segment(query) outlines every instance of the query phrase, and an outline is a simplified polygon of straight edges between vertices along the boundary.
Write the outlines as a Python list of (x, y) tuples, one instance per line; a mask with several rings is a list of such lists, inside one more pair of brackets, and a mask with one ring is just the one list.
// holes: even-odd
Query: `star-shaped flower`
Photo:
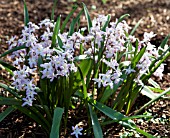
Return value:
[(83, 133), (79, 132), (83, 130), (83, 128), (79, 128), (76, 124), (75, 128), (73, 125), (72, 127), (73, 133), (72, 131), (71, 135), (75, 135), (77, 137), (75, 138), (79, 138), (78, 134), (79, 135), (83, 135), (81, 134)]

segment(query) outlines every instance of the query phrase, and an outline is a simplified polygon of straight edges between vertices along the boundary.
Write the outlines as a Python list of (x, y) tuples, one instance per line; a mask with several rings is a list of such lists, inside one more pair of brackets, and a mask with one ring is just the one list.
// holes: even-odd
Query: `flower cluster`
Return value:
[[(109, 86), (113, 89), (113, 84), (116, 84), (123, 80), (121, 77), (123, 73), (128, 74), (133, 73), (131, 72), (136, 72), (135, 70), (131, 68), (130, 64), (133, 57), (129, 54), (127, 59), (121, 60), (121, 62), (126, 61), (130, 62), (129, 63), (129, 67), (120, 68), (120, 63), (117, 62), (117, 55), (120, 54), (126, 53), (128, 48), (127, 43), (127, 42), (131, 42), (129, 43), (132, 44), (131, 50), (127, 51), (130, 53), (134, 53), (135, 51), (135, 46), (132, 45), (137, 41), (138, 41), (138, 53), (143, 47), (147, 47), (145, 52), (144, 54), (137, 65), (137, 66), (139, 70), (138, 76), (135, 80), (139, 83), (141, 83), (140, 78), (143, 74), (145, 74), (149, 73), (148, 69), (152, 62), (155, 58), (158, 58), (159, 54), (159, 49), (156, 48), (156, 46), (150, 43), (151, 37), (152, 39), (155, 35), (157, 35), (152, 32), (148, 33), (144, 32), (144, 39), (141, 41), (131, 35), (127, 35), (130, 28), (126, 22), (127, 21), (123, 21), (119, 23), (118, 24), (118, 20), (115, 21), (110, 23), (110, 27), (106, 27), (106, 31), (102, 31), (102, 28), (107, 19), (107, 16), (103, 16), (101, 14), (98, 18), (93, 20), (91, 30), (90, 28), (90, 33), (85, 37), (86, 43), (90, 43), (91, 47), (87, 49), (84, 53), (88, 56), (92, 56), (93, 54), (98, 55), (99, 51), (103, 42), (104, 45), (102, 59), (101, 61), (107, 65), (110, 69), (104, 74), (103, 73), (99, 73), (99, 78), (94, 78), (93, 80), (97, 83), (99, 88), (103, 85), (104, 87)], [(160, 77), (161, 79), (163, 75), (164, 65), (163, 63), (154, 73), (154, 75)], [(161, 51), (164, 51), (168, 48), (166, 47)], [(97, 59), (94, 60), (98, 63)]]
[[(138, 53), (142, 47), (147, 47), (146, 51), (142, 57), (137, 65), (139, 72), (138, 78), (135, 80), (139, 81), (142, 74), (148, 73), (148, 69), (153, 59), (158, 57), (159, 55), (158, 49), (152, 44), (150, 43), (150, 39), (156, 35), (153, 32), (149, 33), (144, 33), (144, 39), (140, 41), (133, 36), (127, 34), (130, 28), (126, 22), (127, 21), (118, 22), (118, 20), (111, 22), (109, 26), (104, 30), (102, 29), (108, 18), (107, 16), (99, 15), (100, 16), (92, 21), (92, 26), (89, 32), (86, 36), (83, 36), (81, 32), (85, 30), (83, 29), (79, 30), (78, 32), (74, 32), (70, 37), (68, 33), (60, 33), (55, 37), (57, 38), (59, 37), (62, 43), (59, 44), (58, 39), (56, 39), (56, 47), (51, 47), (52, 43), (52, 39), (54, 27), (56, 23), (46, 19), (40, 22), (38, 26), (30, 22), (22, 31), (21, 39), (15, 41), (16, 37), (12, 37), (8, 43), (10, 45), (9, 49), (11, 49), (25, 44), (26, 49), (19, 50), (14, 52), (10, 57), (14, 60), (13, 64), (20, 70), (14, 72), (13, 83), (12, 83), (18, 91), (25, 90), (26, 92), (26, 98), (23, 98), (24, 102), (23, 106), (27, 104), (31, 106), (34, 98), (35, 93), (35, 81), (30, 74), (34, 71), (38, 71), (40, 68), (39, 76), (43, 79), (47, 78), (52, 81), (56, 78), (64, 76), (68, 76), (72, 72), (76, 72), (77, 68), (74, 63), (75, 61), (75, 57), (81, 45), (84, 49), (84, 53), (82, 53), (88, 57), (93, 58), (97, 64), (100, 60), (103, 64), (107, 65), (108, 69), (105, 73), (103, 72), (99, 73), (99, 78), (93, 78), (93, 81), (97, 83), (99, 88), (102, 86), (107, 87), (113, 88), (113, 85), (123, 81), (122, 76), (124, 74), (130, 75), (129, 74), (136, 71), (131, 67), (131, 61), (133, 57), (129, 53), (127, 58), (123, 58), (118, 63), (118, 55), (127, 52), (128, 46), (127, 47), (127, 42), (130, 42), (132, 45), (131, 48), (128, 52), (135, 53), (135, 48), (133, 43), (137, 40), (139, 45), (138, 48)], [(154, 74), (162, 79), (162, 74), (164, 67), (163, 63)], [(120, 65), (124, 61), (128, 61), (129, 65), (122, 68)], [(43, 63), (38, 67), (38, 61), (41, 57)], [(101, 52), (101, 59), (98, 59), (99, 52)], [(44, 33), (38, 37), (41, 31)], [(161, 49), (162, 51), (167, 49)]]
[[(23, 98), (24, 102), (23, 106), (27, 104), (27, 105), (32, 106), (33, 98), (34, 100), (34, 95), (36, 94), (35, 89), (35, 79), (33, 79), (32, 75), (32, 71), (37, 71), (38, 65), (38, 60), (40, 57), (43, 61), (43, 63), (39, 66), (43, 68), (42, 69), (41, 74), (37, 74), (41, 76), (41, 79), (47, 78), (51, 80), (52, 82), (55, 77), (62, 76), (68, 76), (71, 71), (75, 72), (78, 70), (77, 69), (73, 61), (74, 59), (73, 55), (74, 55), (75, 50), (74, 46), (78, 45), (80, 42), (81, 37), (78, 33), (74, 33), (68, 40), (67, 35), (68, 34), (60, 34), (61, 39), (63, 42), (63, 49), (58, 50), (54, 48), (52, 50), (51, 45), (52, 43), (51, 38), (53, 33), (52, 32), (54, 28), (55, 24), (56, 23), (52, 23), (49, 19), (44, 19), (46, 20), (41, 21), (39, 25), (39, 26), (34, 24), (30, 22), (28, 24), (22, 31), (21, 39), (17, 41), (15, 41), (16, 37), (12, 37), (9, 41), (8, 44), (10, 45), (9, 49), (24, 45), (26, 46), (26, 49), (19, 50), (14, 52), (10, 57), (14, 60), (13, 64), (18, 68), (18, 71), (15, 71), (14, 74), (13, 81), (12, 85), (19, 91), (25, 90), (26, 92), (26, 98)], [(36, 30), (41, 30), (39, 29), (45, 30), (41, 36), (36, 35)], [(35, 72), (33, 73), (37, 73), (39, 72)]]
[(29, 79), (33, 74), (35, 70), (36, 69), (31, 69), (27, 66), (24, 65), (21, 69), (20, 67), (20, 70), (12, 72), (14, 73), (13, 79), (12, 77), (13, 81), (12, 85), (16, 87), (15, 88), (19, 91), (26, 91), (26, 98), (23, 98), (24, 102), (22, 105), (23, 106), (27, 105), (32, 106), (32, 103), (34, 99), (34, 95), (36, 95), (37, 94), (35, 90), (36, 87), (34, 83), (33, 82), (34, 80), (33, 79), (31, 80)]

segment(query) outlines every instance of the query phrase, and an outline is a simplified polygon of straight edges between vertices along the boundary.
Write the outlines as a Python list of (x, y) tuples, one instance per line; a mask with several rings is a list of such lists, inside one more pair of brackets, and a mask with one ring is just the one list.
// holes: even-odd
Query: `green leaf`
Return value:
[(133, 58), (132, 63), (133, 67), (131, 68), (135, 68), (137, 63), (138, 63), (141, 58), (143, 55), (146, 49), (146, 47), (143, 47), (137, 55)]
[(123, 15), (119, 18), (117, 23), (116, 24), (116, 28), (117, 26), (120, 22), (124, 20), (125, 17), (130, 16), (129, 14), (125, 14)]
[(105, 4), (106, 4), (107, 0), (102, 0), (102, 3)]
[(0, 55), (0, 58), (5, 57), (3, 56), (7, 56), (6, 55), (18, 50), (25, 49), (27, 47), (24, 45), (20, 46), (19, 46), (9, 50), (4, 53)]
[(135, 111), (134, 115), (135, 113), (135, 115), (139, 113), (148, 106), (154, 102), (160, 99), (161, 97), (170, 92), (170, 88), (167, 89), (163, 92), (160, 94), (158, 94), (160, 95), (155, 98), (151, 100), (139, 109), (140, 110)]
[(25, 26), (28, 26), (29, 20), (29, 16), (28, 11), (25, 0), (24, 1), (24, 22)]
[(10, 75), (14, 76), (13, 75), (13, 71), (7, 67), (13, 68), (12, 67), (14, 66), (11, 66), (11, 65), (4, 62), (0, 60), (0, 68), (7, 70), (6, 71), (10, 73)]
[(96, 101), (93, 101), (93, 103), (91, 99), (90, 103), (91, 102), (94, 107), (95, 105), (95, 107), (106, 115), (114, 120), (116, 121), (114, 122), (118, 122), (121, 121), (124, 117), (125, 119), (125, 116), (119, 112), (118, 112), (103, 104)]
[[(149, 67), (149, 71), (150, 70), (155, 67), (155, 65), (160, 59), (161, 61), (159, 62), (163, 62), (169, 55), (168, 55), (170, 52), (170, 47), (165, 51), (157, 58), (153, 61), (152, 62)], [(165, 57), (167, 53), (167, 57), (165, 59)], [(164, 41), (166, 39), (165, 37)]]
[(123, 120), (135, 119), (144, 118), (153, 118), (153, 116), (143, 115), (133, 115), (135, 116), (130, 116), (126, 118), (123, 118)]
[(0, 114), (0, 122), (12, 112), (15, 110), (13, 107), (8, 107), (6, 110), (1, 113)]
[[(85, 59), (83, 60), (82, 60), (80, 64), (77, 64), (80, 68), (82, 72), (83, 78), (87, 77), (85, 76), (87, 75), (92, 63), (92, 60), (90, 59)], [(77, 71), (76, 76), (77, 74), (77, 79), (80, 79), (81, 77), (81, 76)], [(79, 56), (79, 58), (80, 58), (80, 57)]]
[(75, 5), (71, 12), (69, 14), (66, 18), (62, 24), (60, 32), (63, 33), (64, 30), (66, 25), (68, 22), (70, 18), (73, 14), (77, 8), (79, 6)]
[(81, 81), (82, 81), (83, 89), (84, 98), (85, 100), (88, 96), (87, 91), (87, 87), (85, 83), (82, 70), (80, 66), (78, 65), (77, 64), (79, 72)]
[(87, 8), (85, 4), (83, 3), (82, 2), (83, 5), (85, 16), (87, 20), (88, 26), (88, 31), (89, 33), (91, 26), (92, 28), (92, 24), (90, 16)]
[(89, 105), (89, 109), (91, 118), (92, 122), (91, 120), (92, 124), (93, 130), (95, 137), (96, 138), (103, 138), (103, 135), (101, 127), (96, 114), (95, 113), (92, 109), (91, 105)]
[(134, 57), (136, 57), (138, 50), (139, 43), (137, 39), (136, 40), (136, 44), (135, 42), (136, 47), (135, 48)]
[(1, 97), (0, 95), (0, 105), (21, 105), (22, 104), (21, 100), (18, 100), (13, 98)]
[(4, 67), (9, 69), (13, 71), (16, 70), (16, 67), (13, 66), (1, 60), (0, 59), (0, 64), (4, 66)]
[(139, 26), (142, 20), (142, 17), (138, 22), (130, 33), (130, 35), (133, 35), (136, 30)]
[[(167, 43), (170, 37), (170, 33), (161, 43), (159, 47), (163, 49), (164, 49), (164, 47)], [(159, 56), (162, 52), (163, 51), (159, 49), (158, 54), (159, 52)]]
[(160, 90), (160, 87), (158, 83), (156, 82), (151, 78), (147, 81), (156, 88), (159, 88)]
[(148, 88), (150, 87), (145, 86), (144, 87), (141, 91), (141, 93), (151, 99), (153, 99), (157, 97), (157, 95), (156, 94), (152, 92), (153, 91)]
[(148, 87), (149, 89), (153, 91), (159, 93), (161, 93), (165, 90), (162, 90), (162, 89), (149, 86)]
[(55, 25), (52, 38), (52, 43), (51, 48), (57, 47), (56, 46), (56, 41), (59, 31), (60, 27), (60, 23), (61, 17), (59, 16)]
[(62, 115), (64, 111), (64, 109), (59, 107), (57, 107), (56, 109), (55, 107), (53, 120), (50, 136), (50, 138), (59, 138), (60, 131), (59, 131), (61, 119), (62, 119)]
[(20, 106), (16, 106), (18, 105), (14, 106), (14, 107), (26, 115), (34, 120), (40, 125), (41, 125), (44, 130), (48, 133), (49, 133), (50, 127), (49, 122), (47, 122), (46, 118), (37, 110), (39, 109), (35, 110), (35, 108), (33, 106), (28, 108)]
[(54, 14), (57, 3), (58, 0), (54, 0), (54, 2), (51, 15), (51, 20), (55, 21), (54, 20)]
[(106, 31), (106, 27), (107, 27), (110, 21), (111, 17), (111, 15), (107, 15), (108, 19), (107, 17), (107, 20), (101, 30), (104, 31)]
[(7, 84), (0, 83), (0, 87), (5, 89), (7, 91), (14, 96), (18, 98), (20, 98), (20, 97), (16, 91), (12, 88), (6, 85)]
[[(118, 84), (114, 84), (113, 89), (110, 89), (110, 87), (107, 87), (104, 92), (101, 99), (100, 100), (101, 103), (103, 103), (108, 100), (113, 93), (116, 92), (119, 87), (123, 82), (124, 81), (120, 81)], [(127, 77), (126, 73), (125, 75), (124, 73), (121, 77), (123, 80)]]
[(63, 43), (60, 37), (58, 36), (57, 35), (58, 43), (59, 47), (62, 48), (63, 44)]
[(112, 121), (118, 122), (125, 127), (131, 129), (133, 129), (138, 132), (149, 138), (153, 138), (153, 136), (151, 135), (146, 132), (145, 132), (137, 127), (134, 122), (127, 117), (122, 114), (121, 113), (116, 111), (101, 103), (91, 100), (88, 101), (99, 110), (112, 119), (114, 120)]
[(81, 10), (77, 16), (77, 17), (73, 19), (69, 28), (69, 32), (68, 35), (71, 36), (74, 32), (75, 26), (78, 21), (79, 21), (80, 17), (83, 12), (83, 10)]

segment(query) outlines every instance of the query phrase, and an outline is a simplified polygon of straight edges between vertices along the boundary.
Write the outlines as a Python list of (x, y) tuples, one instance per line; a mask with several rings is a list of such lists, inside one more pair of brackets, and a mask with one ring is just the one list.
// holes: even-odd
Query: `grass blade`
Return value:
[(64, 109), (62, 108), (57, 107), (56, 109), (55, 107), (53, 120), (50, 136), (50, 138), (59, 138), (59, 134), (61, 134), (59, 132), (60, 124), (62, 117), (62, 115), (64, 111)]

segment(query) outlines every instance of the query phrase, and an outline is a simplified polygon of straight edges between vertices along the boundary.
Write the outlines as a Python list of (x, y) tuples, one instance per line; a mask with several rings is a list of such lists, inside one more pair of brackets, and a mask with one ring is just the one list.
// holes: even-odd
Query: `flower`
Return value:
[(23, 101), (26, 101), (21, 105), (23, 106), (27, 105), (32, 106), (33, 100), (33, 98), (27, 97), (28, 98), (23, 98)]
[(126, 74), (128, 75), (132, 72), (136, 72), (133, 68), (132, 70), (130, 65), (127, 69), (124, 69)]
[(151, 38), (155, 37), (157, 35), (152, 32), (149, 33), (145, 32), (144, 34), (144, 38), (143, 42), (149, 42)]
[(75, 128), (73, 125), (72, 127), (73, 133), (72, 131), (71, 135), (75, 135), (76, 137), (76, 138), (80, 137), (77, 135), (83, 135), (81, 134), (83, 133), (79, 132), (83, 130), (83, 128), (79, 128), (76, 124)]

